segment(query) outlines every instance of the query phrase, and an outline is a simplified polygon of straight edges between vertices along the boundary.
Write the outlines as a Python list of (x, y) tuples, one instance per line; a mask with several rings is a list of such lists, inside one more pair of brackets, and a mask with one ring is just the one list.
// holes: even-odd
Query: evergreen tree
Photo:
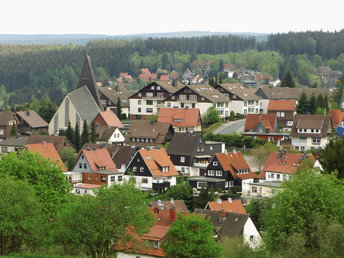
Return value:
[(218, 84), (222, 84), (223, 83), (222, 76), (221, 74), (219, 75)]
[(220, 59), (219, 64), (219, 71), (222, 72), (224, 68), (224, 63), (223, 59)]
[(298, 99), (297, 112), (299, 114), (307, 114), (308, 108), (308, 104), (307, 97), (304, 91), (303, 91), (301, 95), (299, 101)]
[(68, 122), (68, 126), (66, 130), (66, 133), (65, 134), (68, 140), (74, 145), (74, 131), (72, 127), (71, 126), (70, 122)]
[(74, 146), (78, 152), (80, 150), (82, 146), (81, 145), (80, 130), (79, 124), (77, 122), (75, 128), (73, 135), (73, 142)]
[(18, 132), (16, 125), (12, 125), (11, 129), (10, 136), (16, 136)]
[(116, 105), (116, 114), (119, 119), (122, 120), (123, 118), (121, 103), (120, 98), (118, 97)]
[(213, 77), (209, 77), (208, 83), (210, 86), (214, 86), (214, 81)]
[(323, 109), (328, 111), (329, 109), (329, 103), (327, 95), (325, 95), (324, 98), (323, 105)]
[(90, 139), (91, 143), (95, 143), (96, 141), (96, 136), (97, 138), (96, 133), (96, 129), (94, 121), (92, 121), (91, 126), (91, 130)]
[(88, 143), (90, 139), (88, 138), (90, 138), (89, 135), (88, 127), (86, 119), (85, 119), (83, 123), (83, 128), (81, 138), (81, 142), (82, 146), (87, 143)]
[(218, 83), (218, 79), (216, 75), (214, 78), (214, 85), (212, 86), (216, 86)]
[(316, 105), (316, 98), (314, 94), (315, 93), (313, 93), (308, 103), (308, 113), (311, 114), (315, 114), (317, 106)]
[(162, 56), (161, 63), (162, 61), (162, 67), (163, 69), (167, 69), (168, 59), (168, 57), (166, 53), (165, 52)]
[(288, 70), (285, 74), (283, 79), (282, 82), (281, 86), (283, 87), (287, 87), (294, 88), (295, 86), (295, 82), (292, 74), (290, 70)]
[(317, 96), (316, 105), (317, 109), (318, 107), (323, 108), (324, 108), (324, 98), (322, 94), (320, 94)]

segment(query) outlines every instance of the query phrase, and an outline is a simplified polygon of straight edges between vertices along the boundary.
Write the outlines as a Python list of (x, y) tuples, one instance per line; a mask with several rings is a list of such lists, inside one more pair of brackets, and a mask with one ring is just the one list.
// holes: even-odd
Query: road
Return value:
[(224, 124), (213, 132), (215, 134), (219, 133), (220, 134), (226, 134), (237, 133), (239, 134), (244, 131), (245, 121), (245, 119), (240, 120), (232, 121)]

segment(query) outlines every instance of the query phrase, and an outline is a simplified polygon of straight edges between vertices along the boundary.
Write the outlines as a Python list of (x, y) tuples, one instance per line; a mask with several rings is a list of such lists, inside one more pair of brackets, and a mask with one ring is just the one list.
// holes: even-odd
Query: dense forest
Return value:
[(74, 88), (77, 83), (83, 60), (86, 53), (91, 56), (98, 80), (112, 79), (121, 72), (127, 72), (136, 77), (139, 73), (140, 68), (146, 67), (154, 71), (160, 68), (182, 72), (196, 59), (208, 59), (213, 60), (212, 68), (215, 72), (221, 68), (221, 63), (230, 63), (269, 74), (276, 78), (282, 78), (286, 70), (290, 70), (302, 85), (312, 84), (320, 78), (312, 77), (311, 70), (324, 64), (335, 70), (344, 71), (344, 30), (337, 32), (306, 32), (269, 35), (266, 41), (257, 41), (255, 37), (233, 36), (213, 36), (182, 38), (166, 38), (122, 40), (98, 40), (90, 41), (86, 46), (64, 45), (0, 45), (0, 84), (5, 86), (0, 92), (0, 101), (13, 105), (30, 101), (34, 97), (40, 99), (48, 96), (57, 105), (66, 93)]

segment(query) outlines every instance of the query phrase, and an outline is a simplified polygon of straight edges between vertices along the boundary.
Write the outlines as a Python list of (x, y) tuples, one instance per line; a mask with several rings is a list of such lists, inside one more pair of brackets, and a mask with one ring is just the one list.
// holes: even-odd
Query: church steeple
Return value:
[(86, 55), (86, 56), (83, 67), (79, 82), (77, 88), (79, 88), (86, 85), (93, 97), (100, 109), (102, 109), (101, 103), (98, 90), (96, 84), (96, 82), (93, 69), (91, 62), (91, 60), (89, 55)]

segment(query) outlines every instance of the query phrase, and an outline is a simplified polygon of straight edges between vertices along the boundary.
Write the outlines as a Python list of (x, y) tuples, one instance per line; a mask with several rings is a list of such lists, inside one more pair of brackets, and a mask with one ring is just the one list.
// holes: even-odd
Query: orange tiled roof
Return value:
[(123, 126), (122, 122), (119, 119), (113, 111), (101, 111), (100, 114), (108, 126), (115, 127), (117, 127), (122, 128)]
[(267, 79), (270, 80), (273, 78), (269, 75), (256, 75), (256, 80), (258, 81)]
[(329, 111), (329, 115), (331, 116), (332, 122), (334, 128), (337, 128), (340, 123), (341, 123), (344, 118), (344, 112), (340, 110), (336, 110), (332, 109), (330, 110)]
[(93, 149), (87, 150), (89, 149), (83, 149), (81, 153), (83, 153), (90, 166), (93, 172), (94, 171), (99, 171), (101, 166), (106, 168), (103, 170), (112, 171), (117, 171), (116, 167), (107, 149), (105, 148), (99, 148), (97, 149)]
[(53, 162), (57, 162), (60, 166), (63, 171), (67, 171), (66, 167), (57, 151), (52, 143), (42, 142), (44, 143), (32, 144), (27, 144), (27, 149), (31, 152), (36, 152), (40, 154), (47, 159)]
[(296, 100), (288, 100), (284, 99), (276, 100), (271, 99), (269, 102), (268, 109), (268, 111), (296, 111)]
[[(295, 172), (302, 161), (305, 154), (301, 154), (283, 153), (281, 158), (278, 158), (278, 153), (276, 152), (272, 152), (269, 156), (262, 170), (261, 175), (265, 177), (265, 172), (276, 172), (290, 174), (295, 174)], [(311, 154), (308, 153), (306, 158), (310, 159), (314, 162), (316, 161), (315, 157)]]
[[(238, 151), (235, 153), (231, 152), (226, 154), (227, 153), (219, 153), (215, 154), (215, 156), (222, 167), (224, 171), (229, 171), (232, 175), (234, 178), (245, 179), (251, 178), (255, 178), (258, 176), (252, 172), (248, 164), (240, 151)], [(234, 171), (238, 170), (242, 170), (244, 169), (248, 169), (247, 173), (238, 174)]]
[(244, 127), (245, 132), (252, 130), (260, 123), (258, 122), (262, 122), (264, 126), (268, 129), (269, 129), (269, 132), (273, 132), (276, 119), (277, 119), (277, 115), (275, 114), (265, 114), (261, 115), (255, 114), (247, 114), (245, 124), (245, 129)]
[(163, 81), (169, 81), (169, 75), (161, 75), (160, 79), (158, 80)]
[[(165, 149), (161, 148), (161, 149), (152, 148), (148, 150), (146, 149), (142, 149), (138, 151), (142, 157), (154, 177), (178, 176), (178, 173), (169, 157), (166, 152)], [(163, 173), (160, 167), (168, 167), (168, 171)]]
[(233, 212), (237, 213), (246, 214), (246, 212), (242, 202), (240, 199), (235, 199), (237, 200), (231, 200), (231, 202), (227, 200), (221, 201), (216, 201), (208, 202), (209, 209), (213, 211), (221, 211), (223, 208), (225, 212)]
[[(168, 108), (160, 108), (158, 118), (158, 122), (167, 122), (172, 124), (172, 126), (181, 127), (196, 127), (201, 125), (201, 121), (200, 110), (198, 109)], [(175, 121), (177, 119), (182, 121), (178, 122), (180, 121)]]

